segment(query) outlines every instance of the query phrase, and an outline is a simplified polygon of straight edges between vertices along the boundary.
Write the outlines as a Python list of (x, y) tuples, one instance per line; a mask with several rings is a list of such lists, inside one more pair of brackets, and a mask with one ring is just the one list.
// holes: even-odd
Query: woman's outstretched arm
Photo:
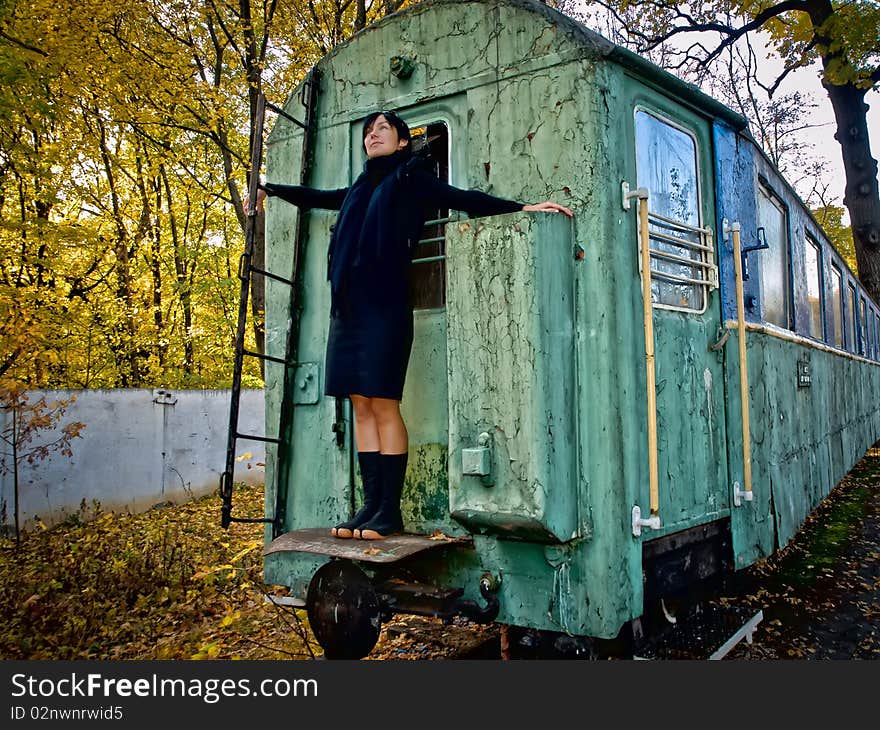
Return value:
[(301, 208), (308, 209), (314, 208), (334, 210), (339, 210), (348, 191), (348, 187), (334, 190), (320, 190), (308, 187), (273, 183), (261, 183), (258, 187), (258, 191), (256, 203), (257, 210), (262, 210), (264, 200), (267, 195), (277, 197)]
[(540, 203), (525, 205), (521, 210), (531, 212), (561, 212), (573, 218), (573, 212), (568, 208), (552, 201), (545, 201)]
[(534, 204), (526, 204), (493, 196), (477, 190), (464, 190), (448, 184), (440, 180), (433, 174), (420, 170), (413, 175), (413, 184), (418, 186), (426, 198), (442, 207), (463, 211), (474, 217), (503, 214), (520, 211), (539, 212), (561, 212), (571, 217), (574, 213), (564, 206), (551, 201)]

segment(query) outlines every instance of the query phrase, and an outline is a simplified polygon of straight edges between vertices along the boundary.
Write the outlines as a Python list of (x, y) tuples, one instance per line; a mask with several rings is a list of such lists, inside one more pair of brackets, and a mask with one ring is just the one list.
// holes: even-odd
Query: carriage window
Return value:
[(808, 235), (805, 242), (805, 263), (809, 322), (807, 328), (808, 334), (817, 339), (823, 339), (824, 332), (822, 316), (821, 284), (820, 269), (820, 252), (818, 244)]
[(782, 204), (774, 194), (764, 187), (759, 186), (758, 213), (759, 228), (763, 229), (769, 249), (760, 253), (760, 285), (763, 319), (779, 326), (790, 328), (789, 311), (789, 278), (787, 220), (786, 212)]
[(868, 337), (871, 345), (869, 349), (868, 357), (875, 360), (878, 358), (878, 350), (880, 350), (880, 343), (878, 343), (878, 335), (876, 327), (876, 313), (869, 307), (867, 328), (868, 330)]
[(859, 303), (859, 348), (858, 353), (864, 356), (868, 354), (867, 327), (866, 325), (867, 309), (865, 300), (862, 296)]
[(699, 311), (705, 308), (706, 291), (712, 280), (711, 240), (700, 229), (700, 205), (696, 142), (690, 134), (640, 109), (635, 116), (637, 185), (649, 190), (651, 253), (652, 301), (659, 307)]
[(832, 264), (831, 269), (830, 302), (832, 316), (831, 319), (832, 328), (831, 337), (831, 343), (836, 346), (842, 348), (844, 347), (844, 335), (842, 277), (840, 269), (836, 266)]
[(875, 316), (869, 304), (867, 312), (866, 327), (866, 337), (867, 341), (866, 356), (870, 359), (875, 359), (877, 347), (876, 334), (874, 327)]
[[(425, 211), (426, 225), (418, 245), (413, 254), (413, 264), (410, 271), (410, 290), (412, 303), (415, 309), (425, 309), (438, 308), (445, 305), (445, 220), (449, 215), (448, 209), (432, 209)], [(442, 121), (411, 129), (413, 150), (417, 152), (427, 153), (439, 178), (445, 182), (449, 181), (449, 135), (447, 125)]]
[(876, 347), (877, 346), (874, 329), (874, 314), (869, 305), (868, 304), (865, 325), (867, 346), (866, 347), (866, 357), (873, 359), (875, 355)]
[(858, 351), (858, 338), (855, 289), (852, 284), (848, 284), (848, 333), (848, 349), (854, 353)]
[(876, 315), (874, 322), (875, 342), (875, 359), (880, 359), (880, 315)]
[(880, 360), (880, 315), (876, 315), (874, 318), (874, 360)]

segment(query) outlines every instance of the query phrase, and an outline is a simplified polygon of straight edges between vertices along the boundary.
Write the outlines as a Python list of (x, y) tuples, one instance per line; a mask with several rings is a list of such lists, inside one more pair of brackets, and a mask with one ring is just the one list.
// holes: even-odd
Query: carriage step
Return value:
[(639, 660), (664, 660), (673, 659), (696, 660), (720, 660), (742, 640), (752, 643), (752, 636), (757, 626), (763, 620), (763, 612), (732, 606), (719, 606), (711, 604), (700, 604), (687, 615), (636, 646), (633, 658)]
[(268, 545), (264, 550), (264, 556), (279, 552), (303, 552), (358, 561), (378, 563), (391, 563), (424, 551), (452, 544), (470, 544), (470, 538), (451, 538), (441, 535), (430, 536), (405, 534), (392, 536), (382, 540), (372, 540), (342, 539), (333, 537), (327, 527), (296, 530), (282, 534)]

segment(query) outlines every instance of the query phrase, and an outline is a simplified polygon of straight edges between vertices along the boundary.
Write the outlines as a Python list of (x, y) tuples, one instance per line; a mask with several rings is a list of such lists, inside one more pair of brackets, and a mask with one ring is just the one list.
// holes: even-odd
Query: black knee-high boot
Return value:
[(403, 526), (400, 505), (408, 458), (408, 453), (391, 455), (381, 454), (380, 458), (382, 481), (382, 489), (380, 505), (378, 510), (372, 518), (355, 530), (354, 536), (369, 540), (382, 539), (396, 533), (402, 532)]
[(336, 525), (331, 532), (333, 536), (340, 538), (352, 538), (354, 529), (371, 519), (379, 508), (382, 489), (381, 483), (380, 460), (381, 454), (377, 452), (358, 452), (358, 458), (362, 481), (365, 500), (363, 505), (351, 519)]

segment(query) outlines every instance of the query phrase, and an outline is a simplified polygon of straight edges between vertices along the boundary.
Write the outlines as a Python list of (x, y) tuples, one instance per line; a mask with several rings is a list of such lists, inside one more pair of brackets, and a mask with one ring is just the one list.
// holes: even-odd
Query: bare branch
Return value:
[(25, 42), (15, 38), (0, 30), (0, 37), (21, 48), (45, 57), (49, 57), (49, 54), (42, 50)]

